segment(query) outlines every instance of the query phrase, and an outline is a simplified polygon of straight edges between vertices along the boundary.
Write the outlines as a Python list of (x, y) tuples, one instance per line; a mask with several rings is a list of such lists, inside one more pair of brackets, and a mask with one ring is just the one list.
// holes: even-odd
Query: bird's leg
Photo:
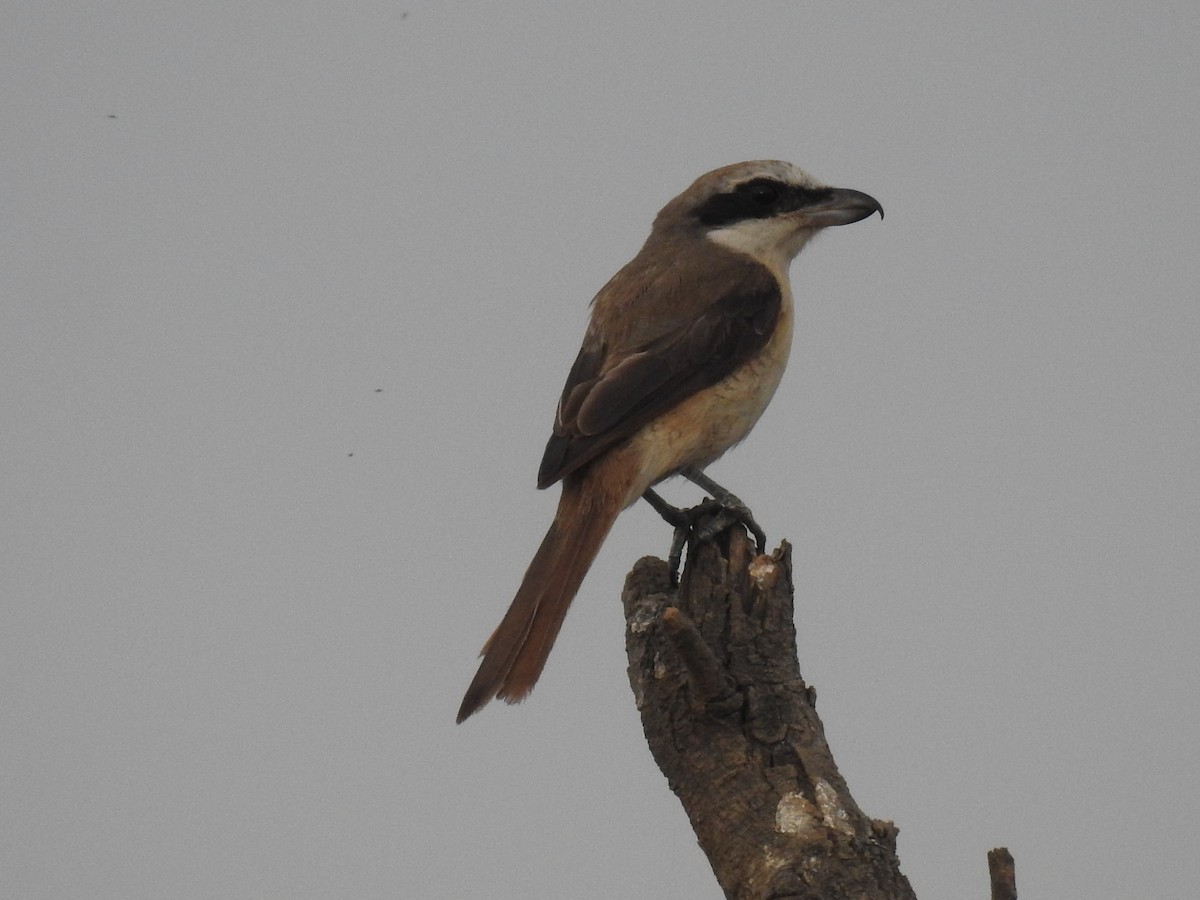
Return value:
[(714, 481), (698, 469), (688, 467), (679, 472), (686, 478), (710, 493), (723, 512), (707, 521), (695, 534), (695, 538), (699, 540), (710, 539), (739, 520), (754, 536), (759, 554), (766, 553), (766, 539), (765, 534), (744, 502), (725, 488)]
[(674, 529), (673, 537), (668, 558), (670, 581), (672, 588), (679, 585), (679, 570), (683, 549), (698, 517), (696, 513), (699, 508), (691, 510), (685, 510), (671, 505), (652, 489), (647, 489), (642, 496), (668, 524), (672, 525)]

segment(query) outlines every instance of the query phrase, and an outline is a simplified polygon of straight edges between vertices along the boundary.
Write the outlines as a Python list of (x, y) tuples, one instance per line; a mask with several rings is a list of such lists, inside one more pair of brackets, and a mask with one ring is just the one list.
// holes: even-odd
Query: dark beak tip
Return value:
[(882, 220), (885, 216), (884, 209), (881, 203), (872, 196), (861, 192), (855, 192), (860, 194), (862, 199), (869, 207), (872, 213), (877, 212)]
[(834, 193), (841, 198), (848, 208), (856, 208), (862, 212), (860, 218), (854, 221), (860, 221), (869, 217), (877, 212), (883, 220), (885, 214), (881, 203), (874, 197), (864, 192), (853, 189), (835, 189)]

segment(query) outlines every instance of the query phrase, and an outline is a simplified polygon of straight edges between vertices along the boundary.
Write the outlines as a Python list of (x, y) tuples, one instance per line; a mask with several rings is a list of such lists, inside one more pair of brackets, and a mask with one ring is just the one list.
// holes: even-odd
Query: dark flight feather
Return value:
[(772, 334), (780, 312), (782, 300), (778, 284), (768, 271), (758, 266), (746, 266), (742, 281), (690, 320), (635, 347), (616, 352), (586, 339), (563, 389), (558, 414), (539, 469), (538, 486), (543, 489), (575, 471), (690, 396), (721, 381), (762, 350)]

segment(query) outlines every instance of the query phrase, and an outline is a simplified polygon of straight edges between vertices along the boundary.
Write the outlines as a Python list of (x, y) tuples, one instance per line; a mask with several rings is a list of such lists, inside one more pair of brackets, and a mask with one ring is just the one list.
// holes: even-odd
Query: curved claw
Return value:
[(670, 583), (673, 588), (679, 586), (679, 573), (684, 546), (713, 539), (733, 525), (739, 523), (743, 524), (755, 538), (758, 553), (764, 553), (766, 546), (765, 534), (746, 505), (730, 492), (698, 472), (687, 470), (683, 474), (714, 495), (693, 508), (683, 509), (672, 506), (650, 488), (642, 496), (674, 529), (668, 560)]
[(733, 517), (731, 521), (717, 527), (705, 537), (710, 538), (724, 530), (735, 522), (741, 522), (755, 538), (758, 554), (766, 553), (766, 538), (765, 533), (746, 504), (731, 492), (696, 469), (684, 469), (681, 474), (709, 492), (717, 503)]

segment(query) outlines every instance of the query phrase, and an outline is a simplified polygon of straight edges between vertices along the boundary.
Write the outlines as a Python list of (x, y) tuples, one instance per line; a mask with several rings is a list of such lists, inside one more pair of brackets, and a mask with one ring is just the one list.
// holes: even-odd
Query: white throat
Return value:
[(785, 280), (791, 262), (812, 236), (816, 233), (814, 229), (804, 228), (797, 229), (795, 223), (786, 217), (774, 217), (763, 219), (741, 220), (731, 225), (709, 231), (706, 237), (716, 243), (751, 257)]

